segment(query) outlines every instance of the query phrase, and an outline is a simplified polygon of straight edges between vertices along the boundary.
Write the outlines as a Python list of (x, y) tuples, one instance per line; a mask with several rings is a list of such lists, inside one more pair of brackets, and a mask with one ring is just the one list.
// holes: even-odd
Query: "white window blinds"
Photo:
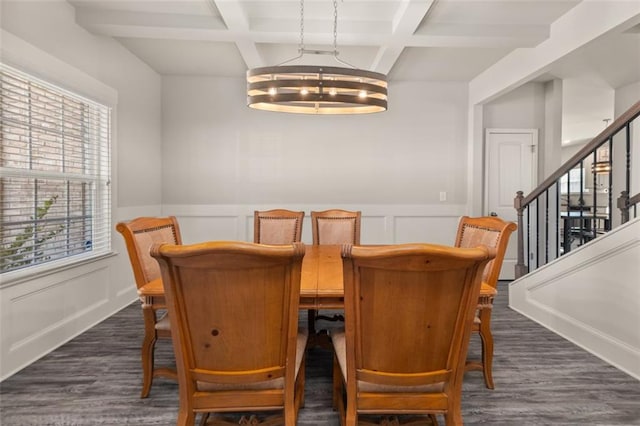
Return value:
[(110, 251), (111, 219), (110, 164), (110, 108), (66, 91), (0, 63), (0, 274), (47, 263), (53, 266), (62, 261), (82, 260), (89, 256), (100, 255)]

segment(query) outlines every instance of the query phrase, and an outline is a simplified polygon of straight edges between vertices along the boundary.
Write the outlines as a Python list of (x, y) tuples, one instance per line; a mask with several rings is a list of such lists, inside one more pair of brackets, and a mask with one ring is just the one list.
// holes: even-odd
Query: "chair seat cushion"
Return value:
[[(358, 380), (358, 391), (364, 392), (405, 393), (410, 392), (431, 393), (442, 392), (444, 389), (444, 383), (437, 383), (428, 385), (412, 386), (402, 386), (382, 385)], [(346, 378), (347, 373), (346, 358), (346, 338), (344, 329), (338, 329), (331, 332), (331, 338), (343, 378)]]
[[(282, 389), (284, 386), (284, 378), (281, 377), (276, 379), (254, 383), (244, 384), (225, 384), (197, 381), (197, 389), (200, 391), (213, 391), (236, 390), (240, 390), (249, 389), (253, 390), (258, 389)], [(298, 334), (296, 352), (296, 366), (295, 373), (297, 378), (305, 354), (308, 337), (308, 329), (299, 329)]]
[(158, 331), (170, 331), (170, 323), (168, 314), (165, 312), (161, 317), (156, 323), (154, 328)]

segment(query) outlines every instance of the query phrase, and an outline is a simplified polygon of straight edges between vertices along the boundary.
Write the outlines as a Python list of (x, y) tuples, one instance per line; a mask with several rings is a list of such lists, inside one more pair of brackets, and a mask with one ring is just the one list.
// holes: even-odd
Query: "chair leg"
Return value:
[(334, 410), (339, 410), (339, 398), (342, 398), (342, 385), (341, 387), (342, 375), (335, 353), (333, 357), (332, 376), (333, 377), (332, 384), (333, 391), (332, 396), (333, 406)]
[(284, 412), (284, 422), (285, 426), (295, 426), (296, 424), (296, 416), (295, 409), (288, 409), (290, 410), (285, 409)]
[(195, 415), (193, 411), (193, 410), (186, 409), (182, 407), (180, 407), (178, 414), (177, 422), (177, 426), (193, 426), (195, 421)]
[(481, 338), (482, 346), (482, 363), (484, 379), (486, 387), (490, 389), (494, 389), (494, 383), (492, 375), (492, 365), (494, 348), (494, 344), (491, 329), (491, 309), (482, 309), (479, 314), (481, 322), (479, 330), (479, 334)]
[(305, 403), (305, 382), (306, 360), (306, 356), (302, 359), (302, 363), (298, 375), (296, 382), (296, 398), (298, 402), (296, 409), (296, 416), (297, 418), (297, 413), (299, 409), (304, 407)]
[(347, 408), (346, 413), (345, 425), (348, 426), (356, 426), (358, 425), (358, 421), (357, 414), (354, 410), (349, 410), (349, 408)]
[(143, 343), (141, 350), (141, 355), (143, 375), (143, 383), (141, 393), (141, 398), (145, 398), (149, 395), (153, 379), (154, 361), (154, 356), (155, 344), (157, 340), (157, 334), (155, 328), (155, 312), (150, 308), (143, 307), (143, 314), (145, 326)]
[(448, 426), (450, 425), (453, 426), (463, 425), (463, 419), (460, 410), (452, 410), (447, 412), (444, 416), (445, 420), (445, 424)]
[(316, 318), (317, 314), (317, 310), (309, 309), (308, 312), (308, 327), (309, 335), (311, 336), (316, 334), (315, 323)]

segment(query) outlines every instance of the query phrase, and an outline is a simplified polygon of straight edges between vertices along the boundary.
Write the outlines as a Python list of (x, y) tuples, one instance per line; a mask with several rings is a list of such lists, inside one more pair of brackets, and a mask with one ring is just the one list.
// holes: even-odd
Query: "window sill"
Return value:
[(56, 263), (35, 266), (15, 271), (8, 272), (0, 275), (0, 289), (11, 287), (29, 281), (76, 268), (103, 260), (117, 255), (119, 253), (112, 251), (96, 255), (79, 258), (62, 260)]

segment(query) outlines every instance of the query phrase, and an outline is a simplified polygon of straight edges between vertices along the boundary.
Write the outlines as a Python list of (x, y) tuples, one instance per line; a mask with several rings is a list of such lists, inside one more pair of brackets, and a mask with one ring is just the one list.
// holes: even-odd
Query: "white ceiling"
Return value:
[[(337, 0), (338, 14), (337, 46), (340, 58), (353, 66), (385, 73), (390, 81), (470, 81), (505, 56), (519, 48), (534, 48), (549, 38), (553, 22), (581, 3), (606, 0)], [(297, 56), (301, 33), (300, 0), (68, 0), (76, 9), (76, 22), (92, 33), (112, 37), (162, 75), (201, 75), (231, 77), (244, 77), (247, 68), (280, 64)], [(545, 81), (556, 77), (580, 82), (575, 87), (590, 85), (610, 90), (640, 80), (640, 23), (633, 27), (611, 32), (587, 44), (552, 64), (534, 81)], [(304, 41), (306, 49), (333, 50), (334, 4), (332, 0), (304, 0)], [(305, 55), (290, 64), (338, 65), (331, 55)], [(604, 117), (609, 111), (595, 111), (584, 102), (567, 102), (574, 107), (570, 115)]]
[[(388, 74), (390, 80), (468, 81), (516, 48), (534, 47), (549, 37), (551, 24), (581, 0), (434, 0), (337, 0), (338, 20), (337, 43), (341, 59), (355, 66)], [(113, 37), (161, 74), (243, 76), (247, 68), (277, 64), (297, 56), (300, 39), (300, 1), (294, 0), (70, 0), (77, 10), (77, 22), (92, 33)], [(333, 0), (304, 0), (304, 42), (307, 49), (333, 50)], [(633, 77), (625, 76), (617, 52), (614, 59), (609, 58), (600, 66), (603, 80), (618, 85)], [(558, 66), (558, 74), (574, 73), (596, 57), (586, 49), (576, 63), (568, 59)], [(295, 63), (318, 64), (335, 63), (331, 56), (305, 55)], [(632, 34), (625, 49), (638, 49), (639, 34)], [(596, 46), (598, 53), (614, 57), (604, 46)], [(557, 70), (550, 70), (546, 77), (551, 78)]]

